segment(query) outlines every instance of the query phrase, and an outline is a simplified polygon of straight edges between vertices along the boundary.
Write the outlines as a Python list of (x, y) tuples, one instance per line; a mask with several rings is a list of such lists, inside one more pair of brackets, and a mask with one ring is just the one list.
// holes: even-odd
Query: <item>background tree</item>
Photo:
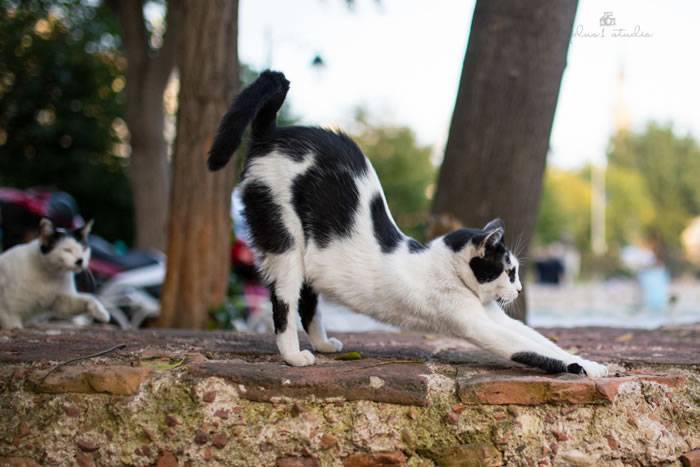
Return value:
[[(433, 208), (435, 214), (451, 213), (468, 226), (482, 226), (491, 218), (498, 216), (506, 220), (507, 240), (513, 243), (518, 239), (527, 247), (534, 230), (550, 133), (577, 5), (576, 0), (548, 1), (478, 0), (475, 8), (465, 60)], [(519, 301), (518, 318), (525, 319), (524, 295)]]
[(230, 229), (229, 211), (234, 169), (231, 163), (226, 169), (213, 173), (208, 171), (206, 163), (207, 155), (219, 122), (240, 86), (237, 49), (238, 0), (218, 0), (203, 2), (187, 2), (183, 5), (182, 44), (178, 61), (181, 80), (176, 140), (173, 158), (173, 185), (168, 226), (167, 273), (157, 326), (199, 329), (206, 328), (209, 322), (209, 310), (220, 306), (225, 298), (228, 284)]
[(125, 169), (127, 160), (115, 154), (116, 145), (120, 143), (116, 129), (123, 125), (123, 73), (120, 58), (113, 48), (116, 26), (111, 15), (103, 6), (77, 1), (4, 1), (0, 2), (0, 144), (0, 185), (22, 188), (40, 186), (69, 192), (75, 197), (84, 217), (96, 219), (95, 231), (111, 240), (121, 239), (130, 243), (132, 234), (132, 217), (131, 196)]
[(175, 65), (176, 51), (181, 31), (181, 0), (171, 0), (167, 2), (167, 26), (165, 32), (156, 30), (144, 18), (144, 0), (106, 0), (120, 23), (122, 49), (127, 60), (126, 77), (126, 122), (129, 130), (131, 151), (129, 166), (129, 173), (134, 202), (136, 226), (136, 247), (165, 250), (167, 210), (169, 198), (170, 172), (164, 130), (164, 114), (163, 95), (166, 85)]

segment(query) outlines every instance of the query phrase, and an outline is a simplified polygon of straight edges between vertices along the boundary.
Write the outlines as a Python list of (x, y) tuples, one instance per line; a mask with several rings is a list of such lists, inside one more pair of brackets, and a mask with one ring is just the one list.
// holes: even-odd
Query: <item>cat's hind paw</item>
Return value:
[(313, 365), (315, 362), (315, 358), (312, 352), (308, 350), (304, 350), (302, 351), (285, 355), (282, 356), (285, 362), (291, 366), (299, 367)]
[(102, 322), (109, 322), (110, 318), (110, 315), (103, 305), (96, 299), (94, 299), (88, 303), (88, 311), (91, 316), (96, 320)]
[(324, 341), (319, 343), (313, 344), (316, 351), (324, 353), (329, 353), (340, 352), (343, 348), (342, 342), (335, 338), (331, 337)]

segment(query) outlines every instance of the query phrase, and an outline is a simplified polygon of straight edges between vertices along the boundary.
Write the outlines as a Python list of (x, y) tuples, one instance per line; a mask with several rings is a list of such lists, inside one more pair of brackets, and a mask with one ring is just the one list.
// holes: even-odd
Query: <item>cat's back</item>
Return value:
[(303, 162), (313, 157), (314, 165), (324, 171), (342, 171), (360, 175), (366, 174), (368, 169), (367, 159), (354, 141), (344, 133), (318, 127), (297, 126), (279, 127), (270, 135), (252, 143), (249, 155), (248, 162), (255, 162), (257, 158), (266, 156), (274, 152), (289, 158), (296, 162)]

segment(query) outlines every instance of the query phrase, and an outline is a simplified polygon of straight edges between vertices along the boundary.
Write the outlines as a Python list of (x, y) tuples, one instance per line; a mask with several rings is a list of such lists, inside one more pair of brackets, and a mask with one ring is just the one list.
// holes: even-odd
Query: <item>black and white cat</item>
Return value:
[(320, 352), (338, 352), (343, 343), (327, 335), (317, 305), (318, 294), (387, 323), (410, 329), (463, 338), (503, 357), (550, 372), (585, 373), (593, 378), (607, 375), (607, 367), (570, 354), (524, 324), (508, 317), (497, 303), (514, 301), (521, 290), (518, 259), (503, 245), (504, 225), (496, 219), (481, 229), (460, 229), (424, 245), (404, 235), (397, 227), (388, 210), (381, 184), (370, 162), (346, 134), (313, 127), (276, 127), (275, 120), (290, 85), (282, 73), (266, 71), (239, 95), (222, 120), (208, 160), (210, 170), (222, 169), (239, 145), (245, 128), (252, 122), (252, 139), (240, 186), (252, 240), (259, 257), (259, 266), (271, 289), (277, 346), (286, 363), (296, 366), (312, 365), (316, 359), (310, 351), (300, 349), (297, 331), (297, 311), (314, 349)]
[(90, 249), (87, 244), (87, 237), (92, 226), (91, 222), (79, 229), (69, 231), (54, 227), (49, 219), (43, 219), (40, 224), (40, 237), (30, 243), (15, 246), (0, 255), (0, 329), (22, 328), (24, 322), (37, 314), (48, 312), (64, 317), (85, 313), (102, 322), (109, 322), (109, 314), (100, 302), (91, 295), (78, 293), (75, 286), (74, 273), (82, 271), (87, 268), (90, 257)]

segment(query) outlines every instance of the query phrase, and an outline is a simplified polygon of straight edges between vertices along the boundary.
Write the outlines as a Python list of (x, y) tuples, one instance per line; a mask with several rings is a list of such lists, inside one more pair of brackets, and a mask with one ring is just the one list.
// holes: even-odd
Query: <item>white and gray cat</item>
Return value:
[(326, 334), (317, 305), (318, 293), (376, 319), (407, 329), (431, 332), (465, 339), (500, 356), (550, 372), (584, 373), (594, 378), (607, 375), (607, 367), (569, 353), (524, 324), (507, 316), (498, 303), (514, 301), (521, 290), (518, 259), (504, 246), (504, 225), (496, 219), (481, 229), (460, 229), (424, 245), (400, 232), (392, 218), (378, 178), (370, 162), (352, 140), (342, 133), (311, 127), (276, 127), (275, 120), (290, 85), (282, 73), (266, 71), (239, 95), (222, 120), (207, 163), (212, 171), (224, 167), (240, 144), (244, 129), (252, 122), (252, 139), (240, 186), (253, 244), (259, 257), (259, 266), (271, 290), (277, 346), (285, 362), (296, 367), (314, 364), (312, 352), (300, 349), (297, 331), (297, 311), (314, 349), (323, 353), (342, 350), (342, 343)]
[(73, 274), (87, 269), (90, 257), (90, 249), (87, 243), (87, 238), (92, 225), (92, 221), (80, 229), (68, 230), (54, 227), (49, 219), (41, 219), (39, 238), (31, 242), (13, 247), (0, 255), (0, 329), (22, 328), (24, 323), (35, 315), (48, 311), (58, 316), (65, 317), (86, 313), (98, 321), (109, 322), (109, 314), (100, 302), (91, 295), (77, 292)]

